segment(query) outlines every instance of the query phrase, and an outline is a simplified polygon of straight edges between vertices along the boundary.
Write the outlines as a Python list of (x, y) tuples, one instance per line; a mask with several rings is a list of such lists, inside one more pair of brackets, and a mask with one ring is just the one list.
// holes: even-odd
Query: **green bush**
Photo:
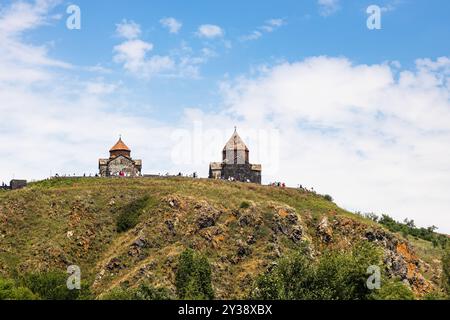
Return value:
[(330, 202), (333, 202), (333, 200), (332, 196), (331, 196), (327, 194), (327, 195), (324, 196), (324, 199)]
[(173, 298), (169, 290), (165, 288), (156, 288), (150, 285), (144, 284), (143, 284), (139, 286), (134, 295), (135, 300), (172, 300)]
[(427, 294), (423, 297), (423, 300), (429, 300), (433, 301), (442, 300), (447, 300), (447, 295), (444, 293), (438, 290), (435, 290)]
[(246, 209), (250, 207), (250, 203), (246, 201), (243, 201), (240, 206), (241, 209)]
[(67, 287), (67, 280), (68, 276), (66, 273), (59, 271), (49, 271), (51, 272), (35, 273), (30, 273), (23, 276), (20, 280), (21, 286), (29, 288), (33, 294), (38, 295), (43, 300), (71, 300), (88, 299), (90, 296), (89, 287), (83, 282), (81, 290), (69, 290)]
[(118, 287), (113, 289), (107, 293), (100, 297), (101, 300), (118, 300), (122, 301), (135, 300), (172, 300), (172, 296), (169, 290), (165, 288), (156, 288), (150, 285), (146, 284), (142, 284), (137, 288), (126, 288)]
[(9, 279), (0, 279), (0, 300), (37, 300), (40, 298), (29, 289), (24, 287), (17, 286), (16, 281)]
[(412, 292), (400, 283), (403, 287), (391, 284), (375, 297), (374, 292), (368, 289), (366, 284), (368, 277), (367, 271), (368, 267), (373, 265), (382, 266), (382, 252), (372, 244), (367, 242), (362, 242), (349, 251), (342, 252), (336, 251), (327, 251), (316, 261), (310, 258), (305, 247), (293, 255), (281, 259), (275, 268), (258, 278), (253, 289), (251, 298), (261, 300), (362, 300), (379, 298), (383, 299), (393, 297), (388, 289), (399, 289), (398, 296), (394, 297), (413, 298)]
[(401, 281), (395, 280), (387, 280), (382, 283), (380, 290), (376, 290), (370, 295), (370, 299), (377, 300), (414, 300), (415, 298), (413, 293), (410, 288), (404, 285)]
[(125, 232), (135, 227), (139, 222), (139, 218), (143, 210), (147, 205), (150, 198), (146, 196), (132, 202), (121, 209), (117, 218), (116, 222), (117, 232)]
[(115, 300), (124, 301), (133, 300), (134, 296), (134, 292), (131, 290), (119, 287), (117, 287), (113, 289), (104, 294), (99, 298), (102, 300)]
[[(433, 226), (426, 228), (419, 228), (415, 226), (415, 222), (412, 220), (405, 219), (403, 223), (397, 221), (387, 215), (382, 215), (381, 218), (377, 218), (379, 223), (383, 225), (390, 231), (399, 233), (406, 238), (410, 236), (432, 242), (434, 247), (438, 247), (445, 248), (449, 242), (449, 238), (445, 235), (440, 234), (436, 233), (437, 228)], [(371, 219), (374, 220), (377, 215), (371, 214)]]
[(177, 294), (180, 299), (187, 300), (209, 300), (214, 298), (214, 294), (211, 282), (211, 268), (207, 258), (197, 253), (190, 249), (188, 249), (180, 255), (176, 276), (176, 282)]

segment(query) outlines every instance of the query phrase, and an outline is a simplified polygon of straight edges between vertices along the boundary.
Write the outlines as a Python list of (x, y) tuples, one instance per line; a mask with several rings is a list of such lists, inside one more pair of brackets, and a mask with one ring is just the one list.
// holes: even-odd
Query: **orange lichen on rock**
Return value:
[(397, 253), (403, 258), (406, 263), (407, 272), (406, 277), (413, 291), (418, 297), (422, 297), (427, 294), (433, 291), (433, 286), (430, 281), (424, 278), (420, 271), (418, 267), (418, 257), (410, 250), (409, 246), (405, 243), (399, 243), (396, 248)]

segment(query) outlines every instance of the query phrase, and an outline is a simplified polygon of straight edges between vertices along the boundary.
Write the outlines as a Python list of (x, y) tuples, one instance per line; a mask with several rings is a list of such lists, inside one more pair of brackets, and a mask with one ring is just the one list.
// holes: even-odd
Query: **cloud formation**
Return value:
[(256, 40), (262, 37), (264, 33), (269, 33), (273, 32), (277, 29), (286, 24), (286, 23), (285, 19), (270, 19), (265, 22), (265, 24), (259, 27), (255, 30), (248, 34), (240, 38), (241, 41), (247, 41)]
[(200, 77), (200, 66), (208, 62), (210, 58), (215, 57), (216, 53), (212, 50), (208, 48), (202, 48), (197, 54), (186, 42), (182, 41), (180, 49), (172, 50), (165, 55), (151, 54), (155, 47), (153, 43), (145, 41), (140, 38), (141, 32), (140, 26), (133, 21), (129, 22), (125, 20), (116, 26), (116, 34), (120, 37), (126, 40), (113, 47), (113, 61), (122, 65), (127, 72), (139, 78), (150, 79), (156, 76), (162, 76), (176, 78), (191, 78), (195, 79)]
[(168, 29), (170, 33), (175, 34), (177, 34), (180, 30), (182, 27), (182, 23), (178, 21), (174, 18), (172, 17), (168, 17), (170, 18), (164, 18), (160, 20), (161, 25)]
[(332, 15), (338, 11), (340, 7), (339, 0), (318, 0), (319, 10), (319, 12), (321, 15), (326, 17)]
[(123, 20), (122, 22), (116, 25), (116, 32), (118, 36), (129, 40), (138, 38), (141, 34), (141, 29), (140, 25), (139, 25), (133, 21), (128, 22), (127, 20)]
[(224, 30), (219, 26), (210, 24), (200, 25), (197, 32), (197, 36), (201, 38), (205, 38), (210, 39), (219, 38), (224, 36)]

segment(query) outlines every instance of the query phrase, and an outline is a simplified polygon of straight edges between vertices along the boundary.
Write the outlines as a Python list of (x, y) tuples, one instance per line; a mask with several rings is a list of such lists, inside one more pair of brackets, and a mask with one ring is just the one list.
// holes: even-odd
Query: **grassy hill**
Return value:
[(279, 258), (297, 251), (306, 242), (313, 257), (320, 257), (325, 250), (346, 250), (359, 241), (373, 242), (383, 250), (386, 269), (390, 277), (397, 277), (409, 286), (419, 298), (434, 290), (439, 289), (441, 269), (441, 249), (433, 247), (430, 242), (418, 239), (405, 239), (401, 234), (393, 234), (377, 223), (341, 209), (325, 197), (302, 190), (288, 189), (220, 181), (178, 178), (107, 179), (96, 178), (50, 180), (34, 183), (22, 191), (0, 192), (0, 277), (12, 277), (29, 272), (56, 270), (64, 270), (70, 265), (80, 265), (83, 280), (88, 283), (95, 297), (99, 297), (117, 287), (135, 287), (144, 282), (175, 292), (175, 277), (179, 255), (187, 248), (192, 248), (206, 256), (212, 267), (212, 282), (217, 298), (237, 299), (248, 297), (255, 279), (273, 266)]

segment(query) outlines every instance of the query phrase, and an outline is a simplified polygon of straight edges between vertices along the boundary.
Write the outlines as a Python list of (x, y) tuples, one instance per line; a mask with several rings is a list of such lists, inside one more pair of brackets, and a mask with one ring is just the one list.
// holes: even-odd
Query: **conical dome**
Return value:
[(237, 132), (236, 127), (234, 133), (223, 149), (223, 161), (228, 164), (249, 164), (249, 150)]
[(124, 156), (130, 158), (131, 158), (131, 151), (128, 147), (122, 140), (120, 137), (118, 141), (110, 150), (110, 158), (115, 158), (119, 156)]
[(225, 146), (223, 150), (223, 151), (232, 150), (245, 151), (249, 151), (248, 147), (245, 144), (237, 132), (236, 128), (235, 131), (235, 132)]
[(122, 140), (120, 137), (118, 141), (111, 149), (110, 152), (117, 151), (131, 151), (127, 146)]

